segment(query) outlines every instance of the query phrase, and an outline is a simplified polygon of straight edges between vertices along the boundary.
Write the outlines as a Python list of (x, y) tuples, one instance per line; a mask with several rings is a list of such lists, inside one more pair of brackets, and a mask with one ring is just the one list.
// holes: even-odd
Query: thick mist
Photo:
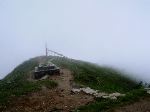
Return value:
[(49, 49), (59, 52), (71, 58), (79, 59), (88, 61), (121, 69), (123, 71), (127, 72), (137, 79), (150, 82), (150, 38), (150, 0), (102, 0), (104, 1), (98, 0), (12, 0), (0, 0), (0, 50), (1, 54), (0, 63), (0, 78), (2, 78), (11, 71), (19, 64), (28, 59), (36, 56), (45, 55), (45, 43), (47, 42)]

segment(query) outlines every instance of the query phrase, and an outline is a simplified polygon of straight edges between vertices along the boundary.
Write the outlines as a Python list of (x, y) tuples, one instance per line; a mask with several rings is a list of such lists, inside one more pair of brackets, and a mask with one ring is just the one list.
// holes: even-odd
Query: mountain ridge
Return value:
[(51, 89), (56, 88), (58, 84), (55, 80), (48, 80), (50, 79), (34, 81), (29, 81), (28, 79), (33, 73), (35, 65), (36, 66), (40, 63), (46, 62), (50, 60), (53, 63), (60, 67), (62, 69), (67, 69), (71, 71), (73, 76), (73, 81), (79, 85), (83, 85), (87, 87), (101, 91), (108, 92), (108, 93), (115, 92), (126, 93), (135, 89), (141, 88), (140, 87), (140, 85), (135, 81), (125, 76), (120, 72), (116, 70), (110, 68), (102, 67), (92, 63), (83, 61), (66, 58), (62, 57), (51, 56), (45, 57), (47, 56), (42, 56), (38, 57), (32, 58), (24, 62), (18, 66), (0, 82), (0, 104), (4, 105), (7, 104), (12, 101), (13, 98), (18, 97), (31, 93), (40, 91), (43, 86), (51, 90)]

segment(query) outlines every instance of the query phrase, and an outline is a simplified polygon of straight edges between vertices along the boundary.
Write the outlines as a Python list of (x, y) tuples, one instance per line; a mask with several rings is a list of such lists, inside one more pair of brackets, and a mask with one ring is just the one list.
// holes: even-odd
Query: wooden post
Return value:
[(46, 54), (46, 58), (48, 56), (48, 52), (47, 43), (45, 44)]

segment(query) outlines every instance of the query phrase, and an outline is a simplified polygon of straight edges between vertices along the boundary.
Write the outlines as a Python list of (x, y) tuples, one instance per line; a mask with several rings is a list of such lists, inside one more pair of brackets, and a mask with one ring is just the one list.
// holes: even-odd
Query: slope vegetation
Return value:
[(131, 90), (137, 87), (137, 82), (127, 77), (126, 74), (124, 74), (118, 71), (111, 68), (103, 67), (99, 66), (95, 64), (78, 60), (60, 58), (59, 61), (56, 56), (55, 59), (54, 58), (53, 63), (57, 64), (59, 66), (70, 69), (72, 71), (73, 71), (74, 76), (74, 80), (78, 83), (91, 87), (91, 88), (103, 91), (110, 92), (115, 92), (113, 91), (122, 92), (126, 92)]
[[(50, 57), (40, 56), (42, 57), (37, 57), (24, 62), (15, 69), (2, 80), (0, 82), (0, 109), (3, 108), (1, 109), (7, 108), (7, 106), (17, 96), (27, 95), (27, 94), (39, 91), (43, 86), (50, 89), (50, 90), (56, 87), (60, 82), (56, 82), (59, 80), (48, 80), (50, 79), (34, 81), (30, 80), (32, 74), (35, 66), (36, 66), (40, 63), (49, 61), (50, 60), (55, 64), (61, 68), (64, 69), (71, 71), (73, 78), (72, 80), (81, 85), (90, 87), (91, 88), (101, 91), (108, 92), (114, 92), (127, 93), (129, 97), (122, 99), (119, 101), (115, 102), (116, 105), (122, 101), (132, 99), (131, 96), (135, 96), (132, 93), (136, 93), (141, 96), (143, 92), (140, 91), (136, 92), (135, 91), (135, 89), (139, 89), (140, 87), (137, 82), (129, 78), (124, 74), (113, 69), (105, 67), (101, 67), (95, 64), (78, 60), (56, 57), (48, 56)], [(86, 106), (80, 107), (79, 110), (86, 111), (91, 109), (91, 111), (99, 111), (99, 109), (105, 109), (107, 104), (112, 104), (112, 101), (108, 101), (96, 99), (95, 103), (90, 104)], [(75, 96), (73, 96), (73, 98), (78, 98)], [(134, 91), (134, 92), (130, 93), (130, 91)], [(62, 87), (64, 87), (65, 88), (63, 84)], [(65, 87), (69, 87), (71, 86), (67, 86)], [(80, 97), (77, 97), (80, 99), (81, 95)]]

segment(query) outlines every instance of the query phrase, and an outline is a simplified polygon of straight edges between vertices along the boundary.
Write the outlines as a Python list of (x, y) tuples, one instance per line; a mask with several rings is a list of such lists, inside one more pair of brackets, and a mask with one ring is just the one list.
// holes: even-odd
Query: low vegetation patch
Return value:
[(113, 100), (101, 98), (96, 98), (96, 101), (94, 103), (84, 106), (81, 107), (75, 110), (75, 112), (106, 112), (106, 110), (109, 112), (111, 112), (112, 108), (119, 106), (119, 107), (123, 105), (129, 104), (139, 100), (140, 98), (147, 95), (145, 91), (142, 89), (136, 89), (138, 90), (133, 90), (129, 92), (128, 91), (125, 97), (121, 97), (116, 100)]
[(0, 82), (0, 105), (4, 105), (10, 102), (9, 101), (9, 100), (11, 97), (18, 96), (26, 94), (30, 92), (34, 92), (40, 90), (42, 86), (46, 86), (46, 87), (51, 89), (52, 88), (56, 87), (57, 85), (57, 83), (53, 81), (49, 80), (37, 81), (29, 81), (27, 80), (29, 75), (32, 70), (34, 70), (34, 67), (38, 65), (38, 61), (36, 59), (32, 59), (28, 61), (27, 61), (20, 65), (9, 74), (2, 80)]
[(127, 92), (131, 90), (136, 89), (140, 87), (137, 82), (128, 77), (127, 76), (127, 75), (120, 72), (111, 68), (104, 67), (98, 66), (98, 65), (86, 62), (74, 60), (61, 58), (58, 60), (57, 58), (52, 62), (62, 67), (68, 68), (69, 69), (73, 72), (74, 76), (74, 78), (75, 82), (86, 86), (87, 87), (89, 87), (93, 89), (108, 92), (118, 92), (122, 93)]

